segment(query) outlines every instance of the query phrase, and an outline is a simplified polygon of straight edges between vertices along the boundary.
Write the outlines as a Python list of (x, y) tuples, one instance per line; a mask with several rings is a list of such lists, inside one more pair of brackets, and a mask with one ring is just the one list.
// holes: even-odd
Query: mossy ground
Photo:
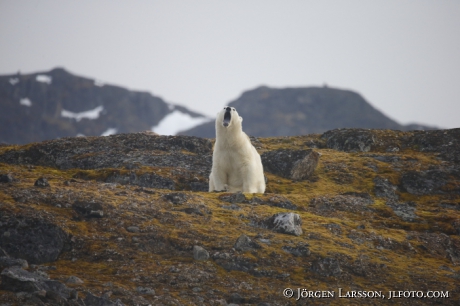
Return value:
[[(274, 232), (254, 225), (256, 221), (287, 210), (271, 206), (239, 203), (240, 210), (225, 209), (219, 193), (183, 191), (189, 197), (183, 204), (172, 204), (162, 196), (172, 191), (127, 185), (109, 184), (102, 182), (106, 173), (128, 170), (118, 169), (84, 170), (78, 169), (65, 170), (36, 166), (0, 164), (0, 173), (11, 173), (15, 179), (13, 183), (0, 185), (0, 207), (3, 214), (41, 216), (60, 226), (72, 237), (73, 249), (63, 253), (56, 262), (46, 264), (57, 268), (48, 270), (50, 277), (64, 282), (71, 274), (85, 281), (80, 285), (71, 285), (84, 295), (87, 289), (97, 296), (109, 291), (111, 298), (120, 298), (127, 306), (132, 304), (138, 286), (154, 288), (156, 297), (144, 296), (145, 301), (154, 304), (163, 300), (170, 304), (199, 305), (198, 295), (205, 299), (203, 304), (217, 304), (234, 292), (253, 301), (263, 301), (280, 305), (296, 304), (294, 299), (285, 299), (282, 294), (284, 288), (339, 291), (354, 290), (383, 291), (385, 295), (391, 290), (450, 291), (449, 299), (405, 299), (391, 300), (361, 299), (316, 299), (300, 300), (301, 304), (324, 305), (387, 304), (457, 304), (460, 298), (458, 281), (459, 269), (452, 260), (427, 248), (421, 240), (407, 238), (415, 233), (447, 234), (455, 243), (459, 241), (451, 222), (460, 219), (460, 211), (440, 207), (440, 203), (446, 202), (460, 205), (459, 196), (446, 193), (420, 196), (398, 191), (400, 201), (414, 201), (417, 205), (417, 222), (407, 222), (398, 217), (374, 192), (374, 177), (379, 176), (386, 178), (394, 185), (399, 185), (402, 171), (424, 170), (439, 166), (442, 162), (434, 154), (415, 151), (410, 149), (396, 153), (378, 153), (399, 157), (399, 161), (392, 163), (379, 161), (365, 153), (350, 153), (315, 148), (322, 154), (318, 168), (309, 180), (293, 181), (268, 173), (267, 197), (276, 194), (284, 196), (298, 206), (297, 214), (301, 215), (303, 234), (298, 237)], [(369, 193), (374, 201), (368, 212), (337, 211), (329, 214), (317, 214), (310, 206), (311, 199), (323, 196), (332, 197), (348, 192)], [(230, 252), (250, 262), (257, 263), (260, 270), (270, 270), (272, 276), (257, 276), (239, 271), (227, 271), (211, 259), (207, 261), (194, 261), (192, 253), (193, 245), (200, 245), (210, 252)], [(260, 139), (260, 152), (282, 148), (303, 149), (321, 141), (317, 135)], [(313, 261), (328, 257), (341, 258), (343, 272), (338, 276), (321, 276), (311, 271)], [(76, 199), (100, 202), (104, 208), (104, 218), (90, 219), (79, 216), (71, 207)], [(234, 243), (242, 233), (256, 240), (261, 237), (270, 240), (257, 251), (239, 252), (232, 250)], [(295, 246), (307, 243), (312, 254), (307, 257), (296, 257), (282, 250), (282, 246)], [(144, 167), (136, 171), (162, 173), (175, 179), (170, 168)], [(51, 186), (47, 188), (33, 187), (35, 180), (42, 176), (47, 178)], [(365, 274), (353, 273), (354, 267), (364, 259)], [(325, 224), (340, 224), (341, 234), (332, 232)], [(182, 210), (188, 207), (198, 208), (203, 214), (188, 214)], [(0, 291), (0, 301), (6, 302), (10, 296), (6, 291)], [(359, 244), (352, 237), (358, 231), (365, 241)], [(0, 150), (20, 150), (21, 146), (2, 146)], [(139, 226), (140, 232), (127, 232), (129, 226)], [(379, 238), (387, 241), (386, 247), (377, 243)], [(247, 199), (255, 196), (247, 194)]]

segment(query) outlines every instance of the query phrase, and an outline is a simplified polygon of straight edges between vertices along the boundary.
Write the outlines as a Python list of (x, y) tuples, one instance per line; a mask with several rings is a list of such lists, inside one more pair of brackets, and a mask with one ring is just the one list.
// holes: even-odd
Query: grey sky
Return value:
[(170, 102), (184, 105), (213, 117), (221, 106), (238, 97), (242, 91), (261, 85), (277, 87), (320, 86), (326, 83), (331, 87), (345, 88), (359, 92), (374, 106), (401, 123), (417, 122), (449, 128), (460, 127), (460, 1), (389, 0), (283, 1), (256, 0), (208, 1), (125, 1), (48, 1), (0, 0), (0, 74), (43, 71), (59, 66), (77, 74), (137, 90), (148, 91)]

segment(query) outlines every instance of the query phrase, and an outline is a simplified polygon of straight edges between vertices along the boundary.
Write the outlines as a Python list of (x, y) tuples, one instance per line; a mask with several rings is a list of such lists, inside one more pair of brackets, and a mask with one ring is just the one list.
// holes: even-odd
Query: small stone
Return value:
[(164, 195), (163, 194), (162, 198), (174, 204), (181, 204), (187, 201), (188, 198), (186, 194), (184, 193), (169, 193)]
[(50, 185), (47, 179), (43, 177), (38, 178), (35, 182), (34, 185), (34, 186), (39, 187), (45, 188), (46, 187), (50, 187)]
[(259, 249), (261, 248), (261, 246), (252, 240), (246, 235), (242, 234), (244, 235), (239, 236), (234, 246), (235, 249), (239, 251), (246, 251), (250, 250)]
[(136, 288), (136, 291), (141, 294), (146, 295), (155, 295), (155, 290), (151, 288), (146, 287), (142, 287), (140, 286)]
[(126, 228), (127, 231), (133, 233), (138, 233), (140, 230), (138, 226), (130, 226)]
[(209, 259), (209, 255), (208, 251), (206, 251), (203, 247), (195, 245), (193, 248), (193, 256), (195, 260), (200, 260), (200, 261), (204, 260), (208, 260)]
[(66, 283), (71, 284), (83, 284), (84, 282), (79, 278), (75, 276), (70, 276), (66, 281)]
[(270, 244), (271, 242), (269, 239), (261, 238), (258, 240), (262, 243), (266, 244)]

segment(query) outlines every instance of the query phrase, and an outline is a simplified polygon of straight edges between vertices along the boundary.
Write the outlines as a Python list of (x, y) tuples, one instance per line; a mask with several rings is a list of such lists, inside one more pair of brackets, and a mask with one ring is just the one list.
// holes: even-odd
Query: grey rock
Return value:
[(441, 188), (451, 181), (453, 186), (460, 184), (460, 169), (456, 168), (452, 168), (450, 169), (438, 169), (423, 171), (411, 171), (404, 173), (401, 177), (401, 188), (409, 193), (416, 195), (421, 195), (438, 194), (449, 193), (460, 194), (460, 188), (445, 189)]
[(47, 179), (42, 177), (39, 178), (35, 181), (34, 186), (39, 187), (45, 188), (46, 187), (50, 187), (50, 185)]
[(262, 243), (267, 244), (271, 244), (271, 241), (269, 239), (261, 238), (258, 240)]
[(75, 290), (68, 288), (60, 282), (54, 280), (50, 280), (40, 275), (26, 271), (18, 267), (11, 267), (3, 270), (1, 274), (2, 285), (2, 289), (15, 292), (27, 292), (46, 291), (46, 297), (55, 295), (65, 300), (76, 298), (77, 294)]
[(389, 201), (385, 204), (390, 207), (396, 215), (405, 221), (409, 222), (413, 222), (420, 218), (415, 214), (416, 207), (416, 204), (413, 202), (398, 203), (393, 201)]
[(203, 247), (195, 245), (193, 248), (193, 256), (195, 260), (199, 260), (202, 261), (207, 260), (209, 259), (209, 255), (208, 251), (206, 251)]
[(138, 233), (140, 230), (138, 226), (130, 226), (126, 228), (127, 231), (133, 233)]
[(140, 286), (136, 288), (136, 291), (141, 294), (146, 295), (155, 295), (155, 290), (151, 288), (146, 287), (142, 287)]
[(14, 181), (14, 180), (13, 176), (9, 173), (7, 174), (1, 174), (0, 177), (0, 183), (10, 183)]
[(70, 276), (66, 281), (66, 283), (71, 284), (82, 284), (85, 282), (83, 281), (79, 278), (75, 276)]
[(301, 180), (309, 178), (314, 172), (318, 164), (320, 154), (311, 149), (305, 150), (278, 149), (274, 151), (270, 151), (263, 153), (261, 157), (265, 172), (266, 171), (287, 178), (295, 180)]
[(224, 268), (225, 270), (230, 271), (239, 271), (251, 273), (257, 266), (257, 264), (250, 261), (248, 259), (236, 257), (231, 255), (227, 253), (221, 253), (217, 254), (214, 254), (213, 257), (217, 264)]
[(5, 268), (9, 267), (16, 266), (20, 267), (24, 269), (28, 268), (28, 263), (27, 261), (23, 259), (11, 258), (6, 256), (2, 256), (1, 258), (0, 256), (0, 270), (2, 270)]
[(307, 245), (298, 245), (297, 247), (285, 246), (282, 247), (282, 250), (293, 255), (297, 257), (306, 257), (310, 255), (311, 253), (311, 252)]
[[(190, 170), (209, 175), (212, 161), (212, 144), (209, 139), (187, 136), (153, 136), (142, 133), (133, 133), (131, 134), (121, 134), (104, 137), (83, 137), (63, 138), (34, 144), (20, 151), (13, 150), (0, 154), (0, 162), (15, 164), (30, 164), (57, 168), (62, 170), (75, 168), (86, 169), (121, 168), (126, 165), (137, 164), (147, 166), (155, 165), (159, 167), (178, 167)], [(168, 156), (151, 154), (155, 151), (161, 151), (168, 152)], [(188, 154), (181, 151), (186, 151), (197, 154)], [(203, 172), (203, 168), (210, 168)]]
[(460, 163), (460, 154), (457, 153), (460, 152), (460, 127), (455, 129), (440, 130), (426, 131), (413, 131), (414, 136), (410, 138), (406, 146), (416, 149), (423, 152), (432, 152), (439, 153), (439, 155), (443, 160), (450, 161), (456, 163)]
[(231, 303), (240, 304), (245, 302), (245, 300), (240, 294), (236, 293), (232, 293), (229, 298), (228, 301), (228, 303)]
[(0, 247), (4, 249), (11, 257), (24, 259), (33, 264), (38, 264), (55, 261), (61, 253), (70, 243), (68, 235), (62, 229), (55, 225), (44, 220), (36, 218), (21, 218), (11, 217), (0, 223)]
[(319, 275), (328, 277), (329, 276), (338, 276), (340, 275), (342, 271), (338, 260), (334, 258), (330, 257), (325, 257), (327, 258), (322, 258), (314, 261), (311, 266), (311, 270), (315, 273), (319, 274)]
[(294, 213), (288, 212), (290, 213), (279, 213), (274, 215), (265, 221), (265, 225), (270, 229), (277, 232), (294, 235), (299, 236), (303, 233), (301, 226), (302, 222), (300, 215)]
[(239, 251), (247, 251), (251, 250), (260, 249), (261, 247), (260, 245), (255, 242), (250, 238), (246, 235), (242, 234), (244, 235), (239, 236), (237, 240), (234, 245), (234, 248)]
[(168, 193), (163, 195), (162, 198), (174, 204), (181, 204), (187, 201), (188, 200), (188, 196), (185, 193), (179, 192), (175, 193)]
[(376, 196), (379, 197), (385, 197), (389, 199), (398, 199), (398, 195), (396, 193), (397, 187), (391, 184), (388, 179), (378, 176), (374, 178), (374, 191)]
[(245, 195), (241, 192), (237, 192), (230, 195), (224, 195), (220, 197), (221, 200), (226, 202), (233, 203), (241, 203), (246, 201), (246, 199)]
[(76, 201), (72, 206), (72, 207), (76, 212), (85, 217), (90, 218), (102, 218), (104, 215), (103, 207), (101, 203), (93, 202), (80, 201)]

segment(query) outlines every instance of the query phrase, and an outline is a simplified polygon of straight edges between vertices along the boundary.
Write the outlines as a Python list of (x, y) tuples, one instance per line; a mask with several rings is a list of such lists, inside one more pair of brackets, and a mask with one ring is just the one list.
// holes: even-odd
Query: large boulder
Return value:
[(319, 153), (311, 149), (303, 150), (279, 149), (279, 150), (264, 152), (261, 157), (264, 168), (264, 170), (282, 177), (295, 180), (300, 180), (309, 178), (314, 172), (318, 164), (320, 155)]
[(33, 264), (38, 264), (55, 261), (64, 249), (69, 244), (69, 237), (61, 228), (47, 221), (37, 218), (11, 217), (7, 219), (3, 218), (0, 224), (0, 247), (4, 249), (11, 257), (24, 259)]
[(460, 193), (460, 169), (453, 167), (446, 169), (435, 169), (423, 171), (411, 171), (404, 173), (401, 177), (401, 188), (409, 193), (416, 195), (441, 194), (446, 193)]
[(300, 236), (303, 232), (301, 227), (302, 221), (300, 215), (290, 212), (288, 213), (279, 213), (272, 216), (265, 221), (266, 226), (270, 229), (277, 232), (298, 236)]
[(36, 273), (29, 272), (20, 268), (21, 267), (14, 266), (3, 270), (1, 274), (1, 289), (14, 292), (27, 292), (31, 293), (39, 291), (45, 291), (46, 293), (45, 297), (50, 297), (57, 295), (65, 300), (77, 298), (77, 293), (75, 289), (70, 289), (58, 281), (48, 279), (43, 276)]

